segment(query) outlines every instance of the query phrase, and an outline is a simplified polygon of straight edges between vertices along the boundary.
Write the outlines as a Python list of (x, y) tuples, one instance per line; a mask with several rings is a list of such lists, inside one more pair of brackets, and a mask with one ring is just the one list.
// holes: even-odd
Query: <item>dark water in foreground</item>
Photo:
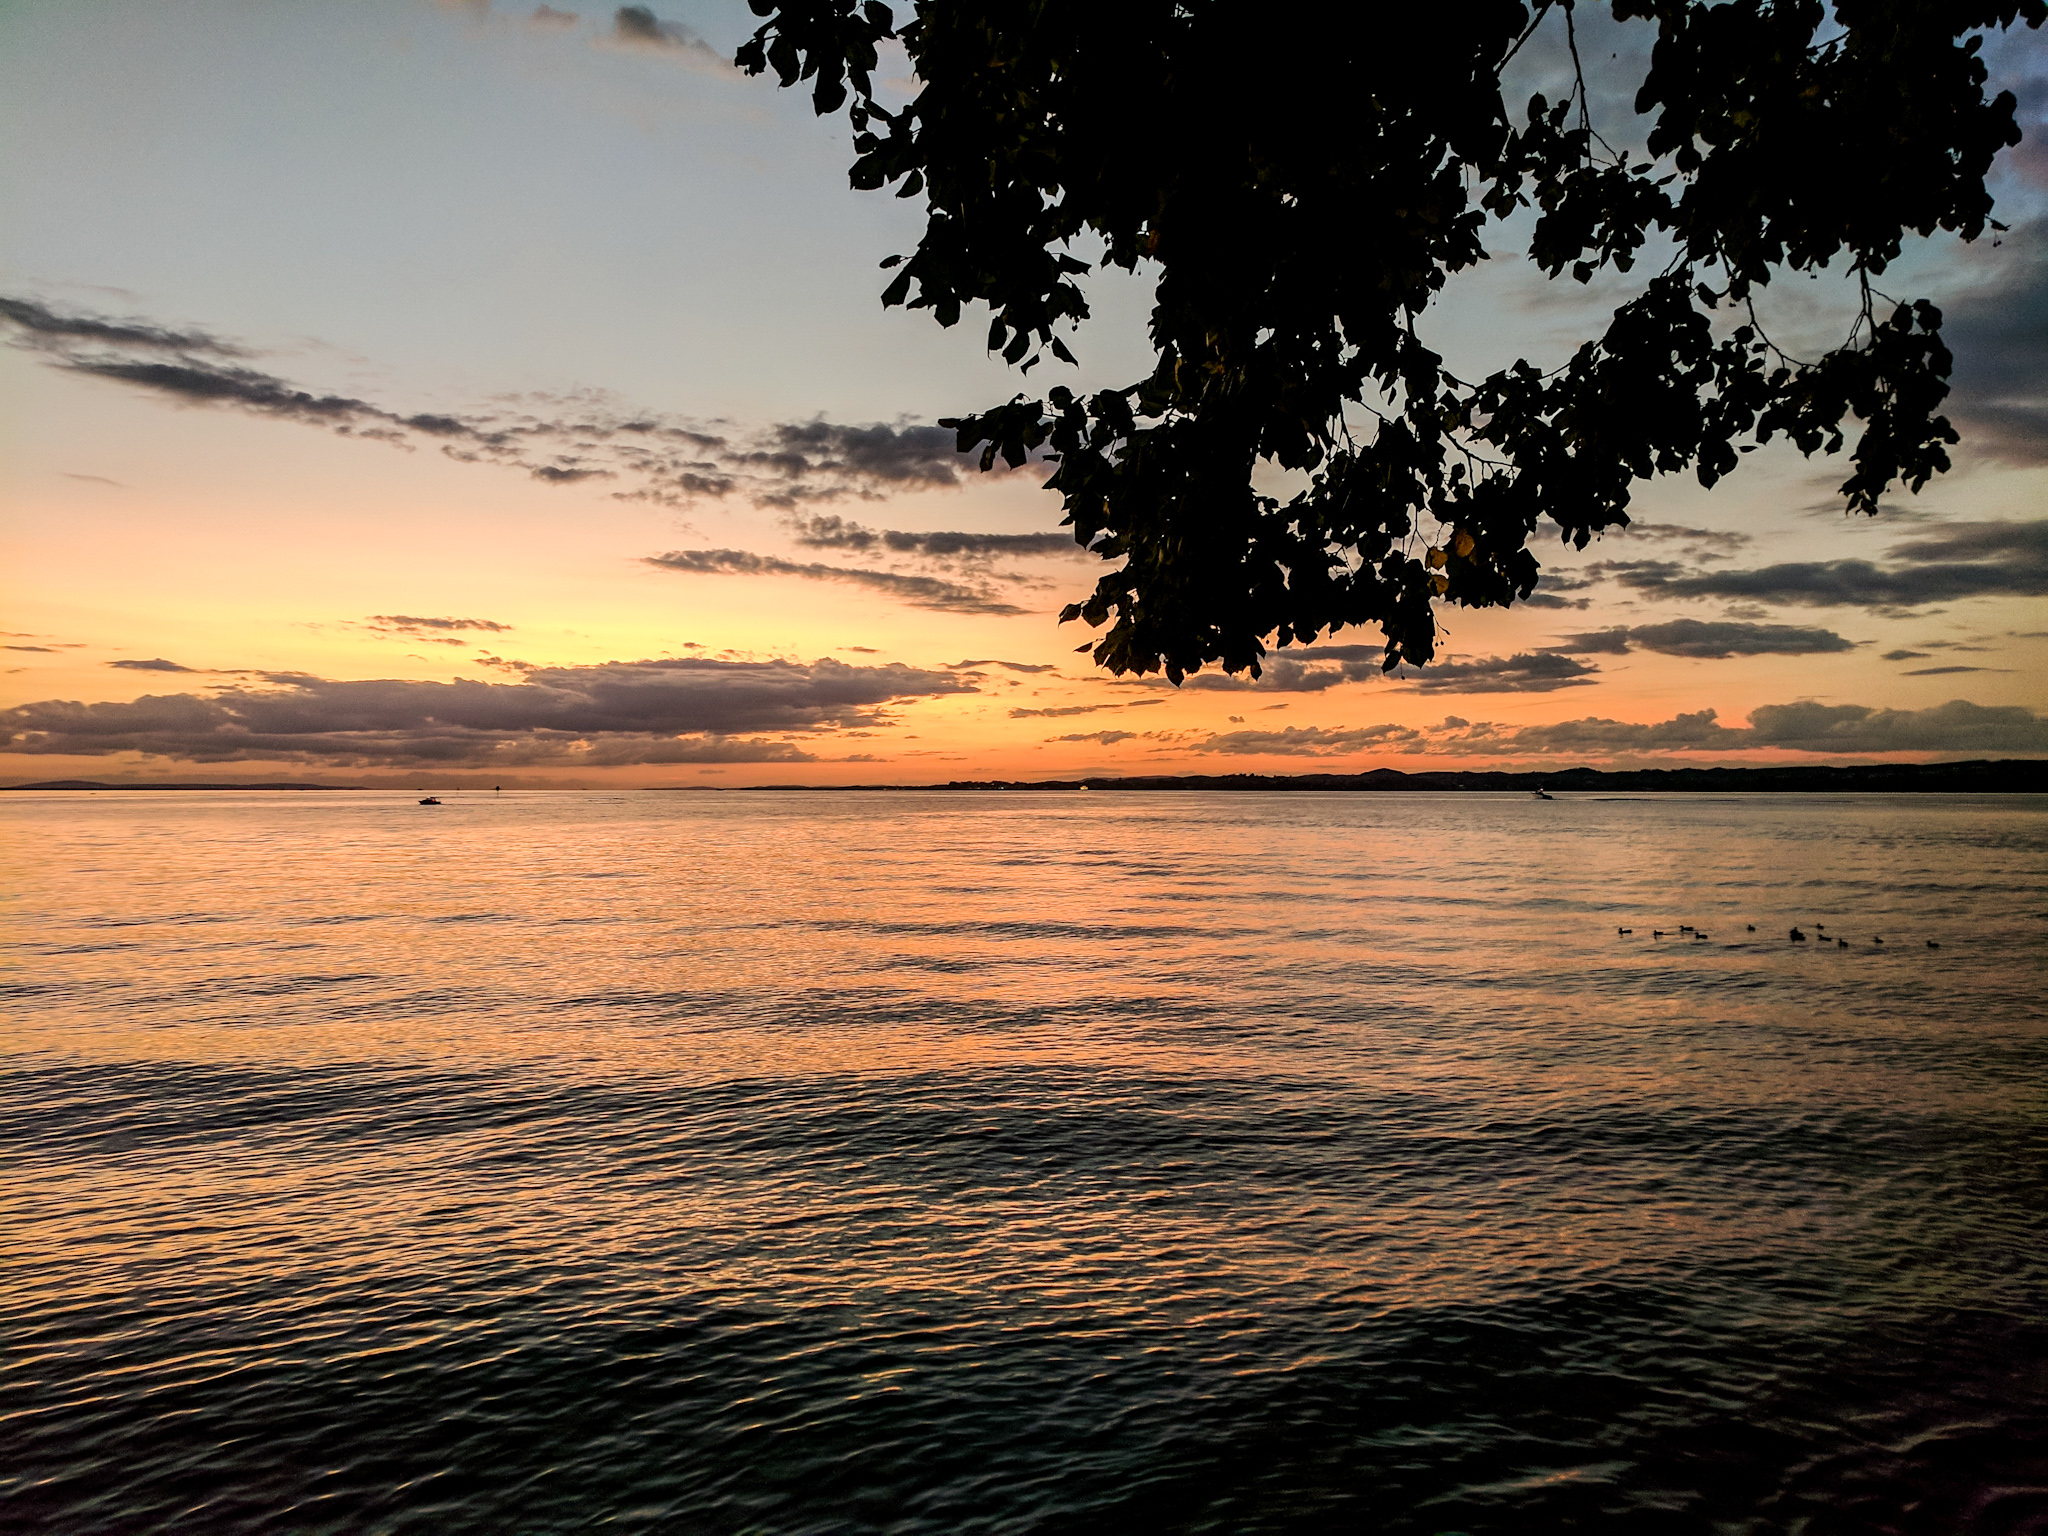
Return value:
[[(17, 1532), (407, 1532), (2022, 1532), (2048, 1527), (2048, 798), (1011, 795), (453, 795), (436, 811), (397, 796), (8, 795), (0, 815), (16, 863), (0, 1100), (0, 1527)], [(1785, 941), (1794, 920), (1853, 939), (1848, 950)], [(1648, 938), (1687, 922), (1711, 942)]]

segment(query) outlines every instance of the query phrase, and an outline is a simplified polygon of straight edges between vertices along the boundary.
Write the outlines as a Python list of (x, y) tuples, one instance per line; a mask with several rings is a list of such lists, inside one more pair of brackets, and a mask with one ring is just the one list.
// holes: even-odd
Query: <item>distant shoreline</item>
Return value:
[[(1797, 765), (1770, 767), (1597, 770), (1582, 767), (1547, 771), (1429, 771), (1414, 773), (1383, 769), (1357, 774), (1127, 776), (1037, 781), (959, 781), (930, 785), (753, 785), (746, 789), (817, 793), (834, 790), (1181, 791), (1242, 792), (1380, 792), (1453, 791), (1506, 792), (1616, 790), (1678, 792), (1959, 792), (2048, 793), (2048, 760), (1974, 760), (1965, 762), (1847, 766)], [(716, 789), (722, 786), (671, 786), (682, 791)]]
[[(758, 785), (670, 785), (645, 787), (656, 792), (731, 792), (836, 793), (983, 791), (1424, 792), (1503, 792), (1620, 790), (1640, 792), (1841, 793), (2048, 793), (2048, 760), (1975, 760), (1949, 763), (1598, 770), (1581, 767), (1550, 771), (1428, 771), (1411, 773), (1383, 768), (1359, 774), (1114, 776), (1028, 781), (992, 780), (924, 784)], [(61, 780), (4, 786), (0, 789), (96, 792), (173, 790), (242, 791), (408, 792), (397, 786), (288, 783), (177, 782), (122, 784), (82, 780)], [(437, 793), (492, 793), (443, 789)]]

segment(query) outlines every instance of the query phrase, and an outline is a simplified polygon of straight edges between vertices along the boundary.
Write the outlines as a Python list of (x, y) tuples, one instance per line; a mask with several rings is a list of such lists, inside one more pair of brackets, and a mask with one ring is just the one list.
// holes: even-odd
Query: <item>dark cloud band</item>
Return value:
[(1623, 654), (1635, 649), (1698, 659), (1725, 659), (1737, 656), (1827, 654), (1854, 650), (1855, 642), (1824, 628), (1743, 622), (1678, 619), (1658, 624), (1621, 627), (1567, 636), (1560, 644), (1545, 649), (1565, 654)]
[(1592, 717), (1540, 725), (1511, 727), (1450, 717), (1437, 728), (1385, 724), (1354, 729), (1290, 728), (1280, 731), (1234, 731), (1187, 744), (1192, 751), (1243, 756), (1338, 757), (1372, 751), (1389, 754), (1602, 760), (1674, 754), (1788, 751), (1826, 755), (1934, 754), (1939, 755), (2016, 755), (2048, 752), (2048, 717), (2021, 706), (1985, 706), (1956, 700), (1919, 710), (1807, 702), (1759, 707), (1741, 728), (1722, 725), (1713, 709), (1681, 714), (1662, 722), (1636, 723)]
[(1976, 597), (2048, 595), (2048, 520), (2028, 522), (1981, 522), (1946, 524), (1892, 547), (1887, 565), (1861, 559), (1783, 563), (1747, 570), (1695, 570), (1667, 561), (1604, 562), (1587, 570), (1611, 577), (1624, 587), (1662, 597), (1743, 599), (1785, 605), (1858, 607), (1893, 610)]
[(526, 667), (519, 682), (342, 681), (280, 673), (202, 693), (147, 696), (126, 703), (37, 702), (0, 712), (0, 750), (17, 754), (95, 756), (131, 752), (192, 762), (286, 761), (349, 765), (580, 765), (810, 760), (801, 738), (830, 730), (887, 724), (893, 707), (917, 699), (978, 692), (973, 679), (901, 665), (853, 666), (832, 660), (747, 662), (684, 658), (568, 667)]

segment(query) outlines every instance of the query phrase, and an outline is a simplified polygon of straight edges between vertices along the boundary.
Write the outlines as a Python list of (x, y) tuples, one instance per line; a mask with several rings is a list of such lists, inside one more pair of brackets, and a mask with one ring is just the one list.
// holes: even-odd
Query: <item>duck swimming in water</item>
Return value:
[(1790, 930), (1789, 937), (1790, 941), (1795, 942), (1806, 942), (1807, 936), (1796, 925)]

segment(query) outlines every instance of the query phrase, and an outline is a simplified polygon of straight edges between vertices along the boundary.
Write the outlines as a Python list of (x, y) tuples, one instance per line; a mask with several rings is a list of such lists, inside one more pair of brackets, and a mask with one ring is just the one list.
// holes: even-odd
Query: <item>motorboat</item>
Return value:
[(425, 806), (443, 804), (438, 798), (430, 796), (421, 799), (418, 804)]

